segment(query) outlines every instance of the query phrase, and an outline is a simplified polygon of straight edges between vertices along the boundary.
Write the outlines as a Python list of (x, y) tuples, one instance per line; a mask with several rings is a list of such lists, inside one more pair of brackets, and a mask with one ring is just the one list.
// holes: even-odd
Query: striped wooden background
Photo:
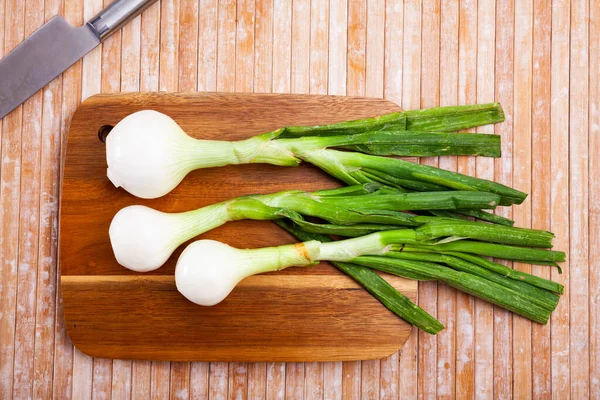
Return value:
[[(351, 398), (534, 398), (577, 399), (600, 398), (600, 257), (596, 247), (600, 244), (600, 79), (600, 0), (367, 0), (162, 0), (4, 119), (0, 125), (1, 150), (0, 313), (0, 398), (168, 398)], [(422, 162), (496, 180), (532, 194), (522, 206), (503, 211), (521, 226), (550, 229), (557, 233), (556, 247), (570, 252), (562, 276), (546, 267), (515, 266), (567, 284), (567, 291), (548, 326), (537, 325), (436, 283), (420, 284), (419, 303), (448, 326), (438, 337), (415, 332), (401, 352), (381, 361), (337, 363), (174, 363), (92, 359), (73, 349), (64, 331), (57, 281), (57, 217), (60, 155), (71, 115), (80, 102), (94, 93), (138, 90), (276, 92), (359, 95), (389, 98), (407, 109), (462, 103), (502, 101), (508, 120), (494, 129), (503, 136), (503, 158), (497, 160), (448, 157), (427, 159)], [(73, 24), (80, 24), (103, 7), (102, 0), (0, 0), (0, 57), (58, 12)]]

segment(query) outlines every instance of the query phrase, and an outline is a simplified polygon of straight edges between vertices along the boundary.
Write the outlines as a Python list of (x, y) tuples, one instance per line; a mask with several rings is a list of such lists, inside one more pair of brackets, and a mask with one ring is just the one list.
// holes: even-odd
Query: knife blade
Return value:
[(73, 27), (60, 16), (55, 16), (14, 49), (0, 61), (0, 119), (41, 89), (65, 70), (140, 13), (157, 0), (116, 0), (81, 27)]

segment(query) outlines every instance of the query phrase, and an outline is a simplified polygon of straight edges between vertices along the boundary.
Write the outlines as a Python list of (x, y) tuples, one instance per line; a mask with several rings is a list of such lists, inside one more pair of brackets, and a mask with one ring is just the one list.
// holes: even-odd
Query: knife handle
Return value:
[(92, 18), (86, 25), (90, 26), (95, 32), (101, 41), (105, 39), (117, 31), (128, 22), (139, 14), (156, 1), (157, 0), (116, 0)]

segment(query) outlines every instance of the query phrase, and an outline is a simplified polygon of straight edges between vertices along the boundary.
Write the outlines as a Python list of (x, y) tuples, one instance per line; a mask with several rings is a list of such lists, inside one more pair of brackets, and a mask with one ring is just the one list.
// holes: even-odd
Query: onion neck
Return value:
[(238, 263), (244, 267), (245, 276), (269, 272), (278, 271), (293, 266), (309, 266), (318, 263), (321, 243), (317, 241), (309, 241), (293, 244), (259, 249), (239, 250)]
[(320, 250), (319, 260), (348, 262), (362, 255), (381, 255), (385, 254), (392, 249), (392, 245), (397, 244), (414, 243), (416, 240), (416, 234), (414, 230), (410, 229), (401, 229), (375, 233), (360, 237), (335, 242), (323, 243)]
[(216, 167), (231, 165), (255, 163), (265, 163), (283, 166), (295, 166), (299, 164), (300, 160), (296, 158), (293, 152), (285, 146), (281, 145), (277, 140), (272, 140), (273, 137), (277, 135), (277, 131), (253, 137), (248, 139), (234, 142), (226, 141), (205, 140), (190, 138), (184, 141), (179, 151), (181, 161), (189, 166), (191, 170), (203, 168)]
[(179, 234), (174, 236), (173, 244), (175, 248), (184, 242), (201, 234), (221, 226), (227, 222), (246, 219), (257, 220), (271, 220), (281, 218), (280, 210), (265, 204), (259, 200), (251, 197), (241, 197), (210, 205), (194, 210), (178, 214), (180, 218), (178, 226), (182, 228)]
[(174, 235), (173, 246), (177, 247), (186, 241), (206, 232), (216, 228), (224, 224), (232, 219), (228, 210), (229, 201), (219, 203), (207, 206), (191, 211), (180, 213), (180, 225), (182, 228), (178, 235)]

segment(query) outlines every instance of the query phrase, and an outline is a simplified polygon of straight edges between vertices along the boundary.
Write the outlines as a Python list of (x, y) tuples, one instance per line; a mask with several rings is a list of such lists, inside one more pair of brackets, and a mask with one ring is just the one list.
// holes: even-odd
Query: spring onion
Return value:
[[(455, 129), (502, 121), (504, 117), (499, 103), (485, 106), (462, 106), (422, 110), (418, 113), (395, 113), (385, 116), (324, 126), (299, 128), (295, 127), (283, 128), (236, 142), (195, 139), (187, 135), (175, 121), (167, 115), (151, 110), (139, 111), (124, 118), (112, 129), (106, 139), (107, 177), (117, 187), (122, 187), (130, 193), (141, 198), (155, 198), (165, 195), (178, 185), (189, 172), (196, 169), (234, 164), (265, 163), (283, 166), (297, 166), (301, 161), (300, 154), (309, 154), (314, 151), (332, 147), (350, 148), (368, 153), (383, 155), (465, 155), (500, 156), (500, 137), (496, 135), (480, 134), (447, 133), (444, 127)], [(428, 128), (425, 130), (407, 130), (406, 126)]]
[[(116, 259), (122, 266), (136, 271), (145, 272), (156, 269), (163, 265), (175, 249), (188, 240), (227, 222), (241, 219), (268, 220), (290, 218), (308, 230), (345, 236), (358, 236), (377, 231), (408, 226), (419, 226), (431, 220), (431, 217), (421, 217), (402, 212), (406, 210), (445, 209), (452, 210), (493, 208), (500, 199), (498, 195), (491, 193), (453, 191), (430, 193), (401, 193), (377, 184), (364, 184), (345, 188), (319, 191), (311, 193), (300, 191), (285, 191), (273, 194), (246, 196), (203, 207), (196, 210), (179, 213), (164, 213), (145, 206), (137, 205), (125, 207), (114, 216), (109, 229), (110, 240)], [(320, 218), (330, 223), (318, 224), (307, 221), (303, 216)], [(367, 203), (370, 209), (362, 209)]]
[[(258, 249), (237, 249), (222, 243), (210, 240), (195, 241), (184, 250), (177, 262), (175, 276), (178, 290), (192, 302), (202, 305), (214, 305), (223, 300), (242, 279), (255, 274), (276, 271), (292, 266), (309, 266), (321, 261), (349, 262), (367, 266), (360, 256), (380, 256), (388, 264), (410, 269), (405, 277), (421, 279), (441, 279), (456, 287), (502, 306), (538, 322), (545, 322), (556, 302), (547, 304), (539, 300), (532, 302), (515, 281), (507, 280), (505, 285), (483, 277), (490, 272), (464, 260), (449, 264), (456, 269), (444, 267), (430, 261), (416, 261), (386, 256), (390, 254), (397, 254), (395, 249), (400, 245), (420, 243), (419, 233), (412, 229), (399, 229), (375, 233), (360, 237), (327, 243), (314, 240), (283, 246)], [(551, 254), (554, 259), (564, 261), (565, 253), (555, 251), (525, 248), (502, 245), (523, 257), (531, 252), (540, 258), (542, 253)], [(490, 239), (487, 233), (472, 229), (466, 237), (473, 239)], [(500, 246), (511, 238), (494, 237)], [(425, 240), (420, 246), (426, 247), (430, 246)], [(477, 254), (477, 247), (472, 247), (471, 252)]]

